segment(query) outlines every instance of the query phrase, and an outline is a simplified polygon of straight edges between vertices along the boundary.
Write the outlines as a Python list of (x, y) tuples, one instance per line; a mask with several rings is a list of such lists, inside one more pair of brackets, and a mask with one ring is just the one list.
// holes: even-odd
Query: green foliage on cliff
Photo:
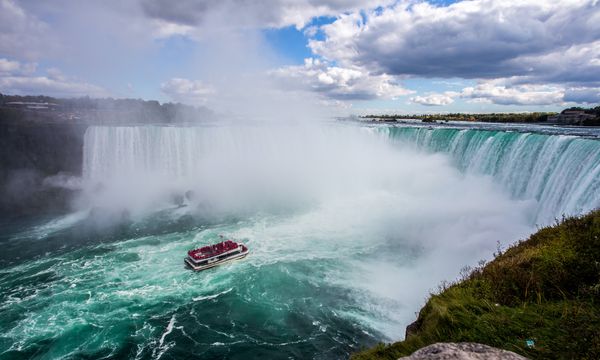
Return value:
[[(527, 240), (517, 244), (485, 266), (475, 269), (461, 281), (447, 287), (437, 295), (433, 295), (421, 311), (416, 322), (410, 326), (408, 337), (403, 341), (388, 345), (381, 344), (371, 349), (354, 355), (352, 359), (396, 359), (410, 354), (423, 346), (438, 342), (477, 342), (512, 351), (534, 359), (600, 359), (600, 209), (585, 216), (565, 219), (558, 225), (541, 229)], [(535, 344), (532, 348), (525, 344), (528, 339), (534, 340)]]

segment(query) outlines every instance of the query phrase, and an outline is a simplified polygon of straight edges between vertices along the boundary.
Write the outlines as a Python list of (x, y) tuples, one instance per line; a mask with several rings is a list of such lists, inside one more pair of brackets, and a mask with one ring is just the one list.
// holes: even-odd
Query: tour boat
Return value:
[(248, 254), (249, 250), (245, 245), (237, 243), (231, 240), (227, 240), (220, 243), (203, 247), (193, 250), (188, 251), (188, 255), (184, 260), (186, 265), (197, 271), (204, 270), (228, 262), (244, 258)]

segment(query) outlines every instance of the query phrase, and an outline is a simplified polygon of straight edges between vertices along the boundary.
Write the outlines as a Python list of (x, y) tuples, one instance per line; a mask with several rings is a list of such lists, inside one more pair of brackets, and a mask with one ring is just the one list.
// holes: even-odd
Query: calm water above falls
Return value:
[[(323, 127), (244, 128), (96, 127), (86, 133), (84, 163), (86, 187), (75, 214), (53, 219), (28, 219), (3, 226), (0, 278), (0, 358), (112, 358), (169, 359), (196, 356), (203, 358), (345, 358), (352, 352), (381, 340), (399, 339), (428, 293), (443, 279), (453, 279), (463, 266), (491, 256), (499, 241), (505, 246), (564, 213), (582, 213), (600, 205), (600, 141), (568, 135), (488, 130), (400, 127), (363, 127), (335, 125)], [(242, 261), (196, 274), (183, 268), (182, 258), (188, 249), (216, 241), (224, 233), (248, 244), (252, 254)]]

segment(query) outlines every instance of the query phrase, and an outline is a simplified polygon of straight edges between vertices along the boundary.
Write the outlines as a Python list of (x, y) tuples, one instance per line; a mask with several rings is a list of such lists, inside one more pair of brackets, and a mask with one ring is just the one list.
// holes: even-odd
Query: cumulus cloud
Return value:
[(282, 67), (270, 73), (278, 79), (284, 81), (285, 85), (307, 90), (311, 90), (319, 93), (330, 99), (343, 100), (367, 100), (377, 98), (383, 98), (392, 99), (413, 93), (399, 84), (394, 77), (386, 74), (370, 74), (367, 70), (356, 67), (348, 68), (330, 65), (328, 62), (317, 59), (307, 58), (302, 66), (292, 66)]
[(10, 76), (6, 77), (0, 77), (0, 88), (4, 93), (28, 95), (29, 94), (40, 94), (58, 97), (77, 97), (82, 96), (101, 97), (110, 95), (107, 91), (97, 86), (83, 82), (65, 81), (58, 80), (45, 76)]
[(192, 80), (181, 78), (173, 78), (161, 85), (161, 91), (175, 101), (191, 105), (201, 105), (205, 104), (211, 95), (215, 94), (215, 90), (210, 86), (206, 85), (202, 82), (197, 80)]
[(19, 4), (12, 0), (0, 0), (0, 54), (7, 56), (23, 59), (33, 59), (38, 58), (52, 47), (53, 43), (48, 35), (48, 25), (34, 16), (25, 11)]
[[(598, 55), (600, 32), (600, 3), (595, 0), (525, 0), (519, 1), (473, 0), (458, 2), (448, 6), (437, 6), (426, 2), (402, 1), (394, 6), (362, 13), (356, 12), (340, 16), (334, 23), (320, 27), (326, 38), (312, 40), (309, 45), (314, 53), (347, 66), (361, 66), (392, 74), (431, 77), (494, 78), (537, 74), (547, 71), (549, 67), (556, 70), (574, 62), (588, 60), (591, 54)], [(554, 56), (569, 52), (566, 61), (564, 56)]]
[(46, 75), (35, 75), (36, 63), (22, 63), (17, 61), (0, 58), (0, 92), (14, 94), (41, 94), (60, 97), (93, 96), (108, 96), (109, 94), (105, 89), (88, 83), (70, 79), (63, 75), (58, 69), (54, 68), (48, 70)]
[(600, 104), (600, 88), (571, 88), (566, 90), (564, 97), (565, 102), (571, 102), (583, 104)]
[[(57, 0), (53, 3), (10, 0), (0, 0), (0, 91), (72, 94), (107, 94), (103, 89), (80, 79), (73, 79), (56, 69), (49, 69), (39, 76), (36, 62), (53, 64), (77, 74), (91, 73), (109, 83), (111, 78), (123, 78), (134, 72), (138, 63), (157, 66), (156, 54), (174, 44), (164, 40), (176, 36), (185, 36), (185, 46), (195, 47), (188, 58), (193, 65), (177, 63), (177, 73), (165, 69), (152, 85), (173, 100), (193, 104), (205, 104), (208, 99), (224, 98), (234, 90), (239, 93), (268, 84), (270, 91), (291, 90), (309, 90), (318, 101), (337, 103), (357, 100), (392, 99), (414, 93), (401, 84), (406, 78), (475, 79), (478, 83), (458, 93), (439, 92), (412, 95), (411, 102), (428, 106), (448, 106), (460, 98), (473, 102), (519, 105), (537, 105), (597, 102), (600, 85), (600, 2), (595, 0), (468, 0), (440, 6), (436, 1), (408, 0), (278, 0), (259, 2), (244, 0), (136, 0), (132, 2), (79, 2), (72, 0)], [(298, 66), (283, 66), (264, 40), (261, 29), (294, 26), (308, 38), (313, 58)], [(312, 20), (320, 16), (331, 16), (333, 21), (323, 26)], [(271, 79), (254, 80), (270, 68)], [(252, 86), (226, 86), (233, 82), (247, 82)], [(270, 88), (272, 78), (277, 79), (277, 89)]]
[(447, 92), (442, 94), (436, 93), (431, 94), (424, 96), (419, 96), (411, 97), (410, 100), (411, 102), (427, 106), (442, 106), (451, 104), (454, 102), (454, 98), (459, 93)]
[(194, 27), (188, 25), (173, 23), (158, 19), (153, 22), (154, 26), (152, 33), (153, 37), (157, 39), (164, 39), (176, 35), (190, 36), (194, 31)]
[(0, 58), (0, 74), (8, 73), (12, 73), (17, 71), (20, 70), (21, 64), (17, 61), (12, 61), (4, 58)]
[(145, 13), (150, 17), (171, 23), (189, 26), (194, 26), (200, 24), (207, 18), (216, 14), (226, 14), (230, 19), (228, 26), (237, 25), (241, 26), (266, 27), (278, 28), (293, 25), (300, 29), (304, 27), (312, 18), (322, 16), (337, 16), (341, 13), (384, 6), (393, 2), (392, 0), (323, 0), (319, 1), (309, 0), (274, 0), (266, 2), (241, 0), (183, 0), (174, 2), (167, 0), (141, 0), (141, 5)]
[(494, 104), (499, 105), (548, 105), (563, 104), (570, 101), (575, 102), (589, 102), (599, 93), (589, 92), (587, 88), (579, 89), (580, 93), (572, 91), (569, 97), (564, 87), (553, 85), (509, 85), (511, 79), (498, 79), (492, 80), (480, 81), (476, 86), (465, 87), (462, 91), (458, 92), (449, 91), (442, 93), (432, 93), (425, 96), (417, 96), (409, 98), (411, 102), (429, 106), (442, 106), (452, 104), (457, 98), (461, 98), (465, 99), (469, 102)]
[(564, 89), (560, 87), (548, 85), (533, 85), (507, 86), (500, 81), (485, 81), (473, 87), (466, 87), (460, 94), (461, 97), (469, 99), (476, 102), (481, 102), (492, 103), (502, 105), (547, 105), (560, 104), (564, 102)]
[(309, 46), (314, 54), (342, 67), (369, 69), (372, 75), (385, 74), (389, 76), (478, 79), (478, 84), (459, 93), (433, 93), (411, 97), (411, 102), (429, 106), (442, 106), (452, 104), (458, 96), (472, 102), (482, 102), (506, 105), (559, 105), (569, 101), (591, 103), (595, 98), (600, 85), (600, 2), (593, 0), (524, 0), (517, 2), (490, 0), (459, 1), (450, 5), (437, 5), (423, 1), (404, 0), (378, 9), (349, 12), (339, 15), (334, 22), (320, 27), (323, 37), (309, 41)]
[[(522, 76), (515, 76), (511, 78), (511, 83), (515, 84), (526, 83), (558, 83), (569, 85), (581, 86), (582, 85), (600, 87), (600, 40), (589, 43), (574, 45), (542, 55), (524, 56), (514, 60), (521, 66), (528, 69), (527, 73)], [(600, 8), (598, 12), (600, 15)]]

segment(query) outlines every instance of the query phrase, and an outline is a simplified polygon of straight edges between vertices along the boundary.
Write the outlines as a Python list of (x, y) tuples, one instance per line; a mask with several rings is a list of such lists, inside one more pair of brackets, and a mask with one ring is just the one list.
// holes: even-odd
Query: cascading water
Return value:
[(525, 132), (500, 131), (414, 127), (387, 127), (380, 129), (392, 139), (407, 142), (427, 151), (446, 153), (450, 155), (458, 168), (467, 172), (490, 175), (517, 199), (534, 199), (538, 202), (534, 220), (538, 225), (546, 225), (565, 215), (576, 215), (585, 213), (600, 206), (600, 141), (567, 135), (548, 135)]
[[(323, 164), (323, 156), (327, 156), (326, 146), (342, 146), (348, 149), (348, 144), (333, 143), (340, 139), (331, 133), (318, 132), (312, 148), (305, 149), (299, 141), (303, 136), (287, 136), (284, 143), (253, 128), (224, 129), (151, 127), (93, 127), (86, 132), (84, 160), (84, 176), (89, 179), (136, 178), (136, 174), (145, 174), (163, 182), (193, 182), (187, 187), (194, 188), (207, 173), (219, 176), (232, 175), (247, 182), (256, 172), (264, 172), (256, 181), (264, 181), (269, 178), (278, 180), (269, 183), (269, 192), (277, 182), (294, 182), (300, 177), (308, 178), (305, 172), (317, 170), (305, 165), (301, 172), (296, 166), (297, 162), (312, 161)], [(423, 150), (449, 154), (457, 167), (463, 172), (490, 175), (516, 199), (535, 199), (538, 203), (531, 222), (544, 226), (560, 216), (582, 214), (600, 206), (600, 141), (567, 135), (551, 135), (505, 131), (411, 127), (383, 127), (378, 130), (394, 140), (410, 143)], [(220, 178), (219, 183), (227, 182), (229, 192), (233, 184), (229, 180)], [(338, 185), (345, 181), (341, 175), (333, 181)], [(365, 156), (359, 151), (354, 151), (353, 157)], [(265, 174), (276, 167), (278, 174)], [(279, 158), (283, 147), (289, 153)], [(204, 181), (201, 187), (206, 189), (211, 183)], [(333, 179), (337, 174), (329, 174), (324, 178)], [(252, 143), (261, 143), (261, 148), (257, 149)], [(334, 165), (337, 159), (328, 159)], [(257, 158), (264, 162), (258, 165)]]
[[(357, 127), (338, 123), (318, 126), (103, 127), (90, 127), (86, 133), (84, 151), (84, 189), (77, 214), (30, 226), (2, 241), (0, 279), (0, 357), (93, 358), (153, 358), (197, 357), (216, 358), (343, 358), (362, 347), (401, 338), (427, 295), (440, 281), (455, 278), (462, 267), (490, 257), (500, 241), (504, 246), (534, 231), (533, 219), (546, 219), (567, 212), (579, 213), (598, 205), (598, 142), (579, 138), (491, 131)], [(217, 241), (223, 233), (247, 244), (252, 253), (245, 260), (198, 274), (182, 268), (186, 250)], [(102, 218), (113, 226), (96, 226), (104, 212), (120, 214)]]

